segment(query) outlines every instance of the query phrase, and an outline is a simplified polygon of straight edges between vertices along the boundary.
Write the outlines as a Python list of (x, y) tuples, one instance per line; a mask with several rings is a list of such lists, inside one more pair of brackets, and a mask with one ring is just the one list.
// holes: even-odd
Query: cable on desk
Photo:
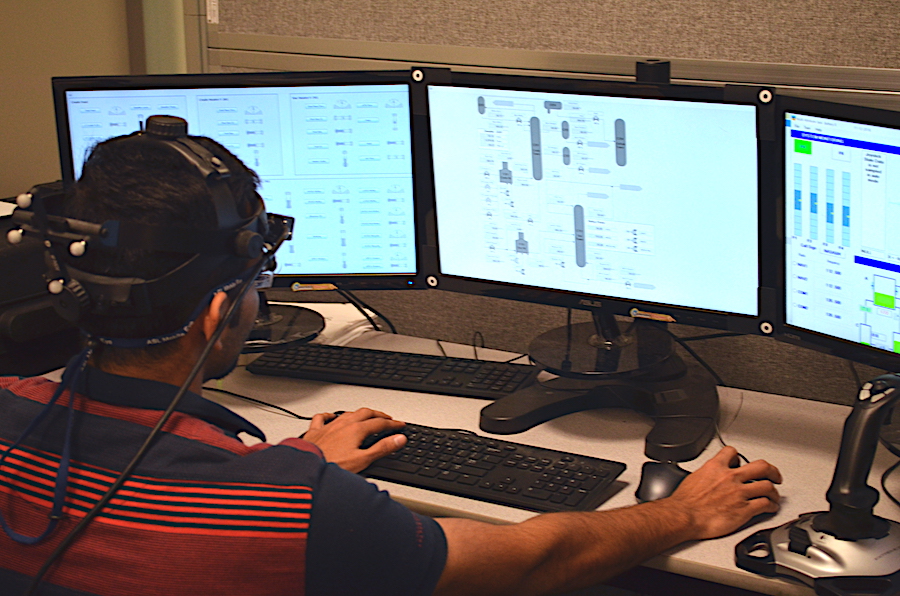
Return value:
[(381, 331), (381, 329), (365, 308), (350, 294), (346, 290), (337, 289), (336, 291), (349, 303), (353, 305), (368, 321), (374, 330)]
[(900, 459), (885, 471), (881, 478), (881, 486), (884, 493), (887, 497), (899, 507), (900, 507), (900, 500), (889, 491), (886, 485), (887, 478), (900, 466)]
[[(673, 334), (667, 325), (665, 329), (668, 334), (683, 348), (702, 366), (712, 375), (718, 385), (722, 386), (726, 385), (721, 378), (710, 365), (693, 350), (686, 342), (708, 339), (737, 336), (741, 334), (727, 332), (686, 338), (681, 338)], [(714, 424), (715, 436), (723, 447), (727, 445), (721, 434), (718, 420), (714, 420)], [(736, 418), (742, 407), (744, 398), (742, 391), (737, 411), (730, 426)], [(746, 463), (749, 463), (749, 459), (738, 451), (738, 457)]]
[[(201, 389), (222, 393), (254, 403), (259, 405), (276, 409), (286, 413), (296, 418), (308, 421), (313, 419), (295, 413), (280, 406), (230, 391), (214, 387), (203, 386)], [(475, 436), (479, 436), (476, 432), (465, 429), (439, 428), (435, 427), (435, 429), (444, 432), (453, 432)]]
[[(499, 361), (499, 363), (506, 364), (514, 363), (517, 360), (524, 358), (528, 358), (528, 364), (534, 364), (534, 362), (528, 354), (519, 354), (505, 361)], [(437, 339), (435, 341), (441, 353), (444, 358), (450, 358), (443, 346), (443, 340)], [(476, 360), (480, 360), (477, 356), (477, 350), (475, 353)], [(483, 342), (481, 347), (484, 347)], [(474, 342), (473, 345), (474, 348)]]
[(680, 338), (680, 341), (686, 342), (689, 341), (696, 341), (719, 338), (726, 337), (734, 337), (739, 336), (744, 334), (730, 332), (721, 332), (723, 333), (707, 334), (708, 335), (693, 336), (685, 338)]
[(517, 360), (519, 360), (523, 358), (528, 358), (528, 364), (534, 364), (534, 362), (531, 358), (529, 354), (520, 354), (506, 361), (502, 361), (503, 364), (513, 363)]
[(688, 341), (718, 337), (726, 337), (731, 335), (723, 334), (715, 334), (708, 336), (698, 336), (690, 338), (681, 338), (672, 333), (672, 331), (666, 326), (665, 330), (673, 339), (677, 343), (682, 347), (702, 366), (713, 376), (718, 385), (725, 385), (722, 379), (691, 347), (685, 343)]
[(473, 348), (474, 360), (480, 360), (477, 350), (479, 346), (477, 342), (478, 338), (480, 338), (480, 347), (485, 348), (485, 340), (483, 334), (479, 331), (475, 331), (472, 337), (471, 344)]
[(203, 386), (202, 389), (225, 394), (251, 402), (260, 405), (278, 410), (298, 419), (308, 421), (312, 420), (312, 418), (300, 415), (280, 406), (223, 389), (215, 387)]
[(848, 365), (852, 376), (856, 384), (857, 389), (862, 386), (862, 382), (858, 372), (855, 365), (853, 361), (847, 360)]
[(336, 291), (350, 303), (354, 305), (365, 317), (376, 331), (383, 331), (380, 327), (368, 313), (367, 311), (371, 311), (378, 318), (385, 322), (393, 334), (398, 334), (397, 330), (391, 321), (376, 309), (372, 307), (357, 296), (348, 290), (337, 289)]

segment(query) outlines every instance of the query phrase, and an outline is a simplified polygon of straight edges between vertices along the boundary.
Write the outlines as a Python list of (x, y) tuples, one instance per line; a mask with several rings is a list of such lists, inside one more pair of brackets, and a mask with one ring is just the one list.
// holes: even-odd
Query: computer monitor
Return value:
[[(676, 390), (716, 400), (714, 387), (671, 387), (664, 383), (678, 376), (670, 338), (658, 323), (677, 322), (747, 333), (771, 329), (760, 303), (761, 223), (772, 207), (761, 202), (760, 159), (768, 159), (757, 125), (771, 116), (771, 91), (758, 89), (667, 85), (453, 73), (448, 82), (428, 84), (431, 159), (434, 177), (436, 285), (443, 289), (592, 310), (596, 323), (553, 330), (532, 342), (530, 357), (553, 372), (580, 381), (619, 382), (633, 388), (645, 380), (657, 407), (661, 392)], [(497, 415), (482, 428), (520, 430), (548, 418), (492, 408)], [(612, 315), (628, 315), (636, 321), (632, 337), (626, 337)], [(597, 400), (579, 401), (576, 408), (596, 407)], [(714, 417), (714, 410), (699, 408), (697, 417)], [(625, 400), (615, 397), (605, 398), (610, 406)]]
[(55, 78), (53, 84), (63, 179), (68, 185), (80, 175), (81, 165), (95, 142), (141, 129), (146, 118), (157, 113), (186, 118), (190, 134), (208, 136), (224, 145), (258, 173), (261, 179), (260, 191), (270, 211), (295, 217), (294, 238), (279, 250), (274, 286), (298, 289), (425, 288), (417, 247), (418, 228), (413, 177), (413, 147), (409, 72), (374, 71), (368, 72), (298, 73), (244, 73), (160, 76)]
[(758, 109), (754, 91), (744, 94), (713, 88), (454, 74), (452, 85), (428, 85), (429, 114), (434, 180), (437, 267), (440, 288), (588, 309), (598, 307), (618, 314), (756, 333), (760, 311), (760, 208)]
[(890, 371), (900, 370), (900, 238), (893, 224), (900, 221), (900, 112), (790, 97), (778, 98), (778, 114), (781, 121), (783, 158), (783, 286), (777, 338)]

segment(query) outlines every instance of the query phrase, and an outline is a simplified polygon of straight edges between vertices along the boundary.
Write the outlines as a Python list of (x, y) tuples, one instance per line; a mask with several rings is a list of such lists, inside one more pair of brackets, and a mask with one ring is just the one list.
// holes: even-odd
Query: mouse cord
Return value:
[(899, 507), (900, 507), (900, 500), (888, 490), (886, 483), (889, 476), (900, 467), (900, 460), (897, 461), (885, 471), (881, 477), (881, 486), (884, 493), (889, 499)]
[(362, 300), (355, 294), (348, 290), (337, 289), (336, 291), (358, 310), (368, 321), (375, 331), (382, 331), (382, 329), (370, 315), (368, 311), (374, 313), (376, 317), (381, 319), (388, 327), (393, 335), (398, 333), (392, 322), (380, 312)]
[(295, 418), (307, 421), (312, 420), (312, 418), (300, 415), (280, 406), (223, 389), (215, 387), (203, 386), (203, 390), (211, 391), (229, 395), (241, 399), (254, 403), (258, 405), (271, 408), (285, 413)]
[(479, 346), (477, 341), (480, 337), (480, 347), (485, 348), (485, 340), (483, 334), (479, 331), (475, 331), (472, 337), (471, 344), (473, 348), (474, 360), (480, 360), (478, 353), (478, 348)]
[[(710, 339), (739, 336), (740, 334), (728, 332), (681, 338), (672, 333), (667, 325), (664, 330), (672, 337), (674, 341), (688, 352), (694, 359), (698, 363), (710, 373), (716, 381), (717, 385), (724, 386), (724, 382), (714, 369), (687, 344), (686, 342)], [(720, 431), (720, 426), (718, 420), (714, 420), (714, 426), (715, 436), (723, 447), (727, 445)], [(728, 428), (733, 424), (741, 410), (743, 405), (744, 397), (743, 392), (741, 392), (737, 410), (728, 425)], [(748, 458), (738, 451), (738, 457), (745, 463), (749, 463)]]

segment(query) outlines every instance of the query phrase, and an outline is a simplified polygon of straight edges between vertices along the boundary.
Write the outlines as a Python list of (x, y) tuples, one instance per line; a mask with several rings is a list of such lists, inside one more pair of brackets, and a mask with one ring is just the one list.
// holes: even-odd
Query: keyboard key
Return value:
[(415, 474), (418, 470), (420, 466), (415, 464), (401, 461), (383, 458), (377, 462), (378, 466), (386, 468), (400, 471), (412, 474)]
[(552, 494), (551, 492), (546, 490), (529, 487), (523, 491), (523, 495), (527, 497), (540, 500), (544, 500), (549, 499)]

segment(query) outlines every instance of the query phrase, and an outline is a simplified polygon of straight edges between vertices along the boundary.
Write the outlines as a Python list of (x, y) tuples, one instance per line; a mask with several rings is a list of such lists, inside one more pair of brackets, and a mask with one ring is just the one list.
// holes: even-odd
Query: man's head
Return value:
[[(196, 165), (169, 144), (141, 136), (131, 135), (103, 141), (94, 148), (84, 165), (81, 177), (67, 197), (65, 210), (68, 217), (100, 223), (111, 220), (132, 222), (164, 229), (175, 226), (189, 226), (195, 229), (213, 231), (217, 229), (217, 213), (211, 189)], [(144, 339), (168, 334), (181, 328), (210, 296), (211, 290), (245, 272), (256, 261), (232, 256), (188, 279), (174, 291), (154, 298), (151, 314), (143, 316), (124, 316), (113, 308), (108, 312), (89, 312), (79, 322), (79, 326), (95, 336), (117, 338)], [(87, 273), (119, 278), (156, 279), (178, 268), (196, 255), (186, 253), (141, 249), (107, 249), (91, 245), (83, 257), (66, 257), (69, 265)], [(259, 206), (257, 175), (226, 149), (214, 141), (203, 137), (189, 137), (223, 162), (230, 173), (225, 180), (240, 218), (249, 218)], [(166, 343), (139, 351), (146, 354), (166, 352), (169, 348)]]

